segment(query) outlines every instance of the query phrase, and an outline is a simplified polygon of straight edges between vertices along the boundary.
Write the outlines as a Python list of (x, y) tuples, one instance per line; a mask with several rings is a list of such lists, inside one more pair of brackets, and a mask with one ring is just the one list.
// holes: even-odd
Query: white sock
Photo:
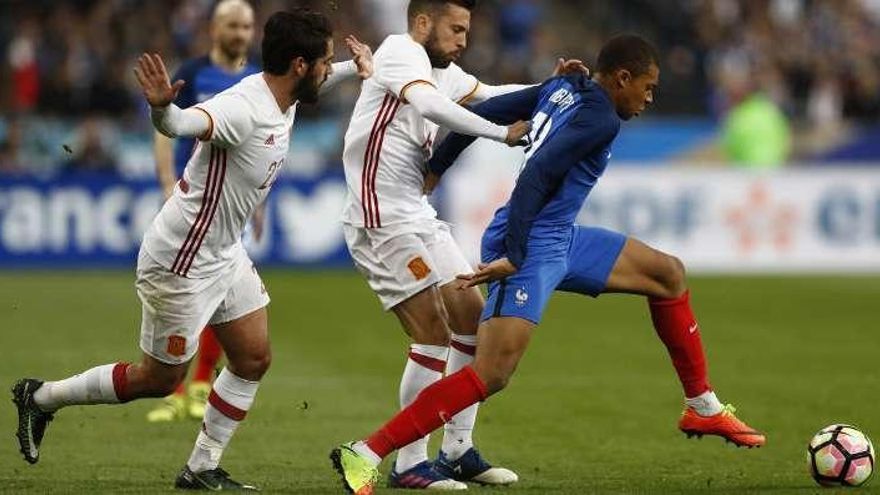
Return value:
[[(448, 347), (418, 344), (411, 344), (410, 353), (403, 374), (400, 386), (400, 403), (402, 409), (411, 404), (422, 390), (437, 381), (442, 377), (449, 351)], [(400, 473), (428, 459), (427, 451), (429, 436), (426, 436), (398, 450), (395, 466), (396, 471)]]
[[(455, 460), (459, 458), (473, 446), (472, 435), (478, 409), (478, 402), (456, 414), (450, 421), (445, 424), (442, 446), (442, 450), (448, 459)], [(446, 373), (447, 377), (473, 362), (477, 339), (477, 335), (462, 335), (453, 333)]]
[(197, 438), (187, 465), (193, 472), (198, 472), (210, 470), (217, 468), (223, 453), (239, 424), (243, 420), (252, 403), (260, 383), (242, 379), (224, 368), (213, 384), (201, 429)]
[(123, 373), (127, 365), (116, 363), (95, 367), (74, 376), (58, 381), (46, 381), (34, 394), (34, 401), (44, 412), (51, 412), (70, 405), (107, 404), (114, 404), (120, 402), (114, 389), (113, 372), (116, 367), (121, 365)]
[(358, 441), (352, 445), (352, 449), (363, 456), (375, 466), (377, 466), (382, 462), (382, 458), (371, 449), (369, 447), (364, 441)]
[(722, 412), (723, 406), (714, 392), (710, 390), (699, 395), (699, 396), (692, 398), (686, 398), (685, 401), (686, 405), (694, 409), (697, 414), (701, 416), (712, 416)]

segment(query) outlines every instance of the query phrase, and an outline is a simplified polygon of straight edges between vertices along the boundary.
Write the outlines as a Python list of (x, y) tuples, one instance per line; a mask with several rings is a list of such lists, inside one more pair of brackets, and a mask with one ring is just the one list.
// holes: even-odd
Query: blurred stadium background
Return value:
[[(711, 442), (685, 443), (673, 428), (680, 401), (672, 370), (651, 330), (642, 300), (607, 297), (597, 304), (562, 295), (554, 303), (513, 387), (485, 406), (479, 436), (492, 457), (521, 471), (524, 489), (533, 493), (773, 493), (814, 493), (803, 462), (805, 443), (825, 423), (853, 422), (880, 436), (880, 379), (876, 371), (880, 249), (880, 0), (480, 0), (463, 66), (488, 83), (537, 82), (549, 75), (556, 56), (580, 57), (592, 65), (602, 41), (617, 31), (636, 31), (656, 41), (663, 55), (661, 85), (655, 108), (622, 129), (609, 170), (580, 220), (624, 231), (681, 256), (694, 274), (694, 299), (722, 399), (739, 401), (746, 419), (770, 432), (770, 444), (762, 452), (735, 453)], [(0, 349), (5, 351), (0, 377), (5, 384), (24, 374), (56, 378), (116, 356), (137, 359), (135, 344), (140, 312), (132, 287), (135, 256), (143, 232), (160, 206), (148, 113), (130, 73), (137, 55), (146, 50), (161, 52), (173, 70), (185, 59), (206, 54), (212, 0), (0, 0)], [(396, 408), (396, 384), (403, 361), (404, 339), (351, 267), (338, 223), (346, 191), (341, 162), (342, 137), (359, 87), (354, 82), (331, 91), (317, 107), (300, 108), (286, 170), (269, 197), (266, 234), (251, 250), (273, 295), (272, 322), (276, 357), (255, 410), (227, 457), (229, 465), (272, 490), (333, 494), (335, 485), (323, 458), (332, 444), (366, 432)], [(165, 490), (191, 445), (194, 425), (149, 425), (139, 422), (150, 403), (118, 409), (66, 409), (49, 431), (43, 463), (30, 471), (16, 458), (10, 438), (0, 454), (0, 493)], [(523, 157), (519, 151), (484, 143), (470, 149), (433, 198), (473, 259), (482, 229), (509, 192)], [(339, 37), (353, 32), (375, 49), (386, 34), (405, 30), (405, 0), (273, 1), (256, 1), (258, 30), (271, 12), (298, 4), (323, 10), (332, 17)], [(3, 430), (12, 433), (14, 411), (0, 409)], [(359, 402), (357, 410), (339, 409), (340, 396)]]
[[(583, 218), (620, 229), (679, 253), (697, 269), (880, 270), (880, 8), (877, 0), (669, 0), (571, 1), (487, 0), (480, 3), (463, 66), (489, 83), (536, 82), (548, 76), (557, 55), (594, 60), (603, 39), (624, 29), (644, 33), (662, 47), (662, 85), (655, 107), (641, 120), (626, 125), (615, 147), (612, 170)], [(6, 1), (0, 3), (0, 174), (0, 266), (130, 265), (142, 232), (158, 205), (150, 121), (131, 74), (135, 56), (145, 50), (161, 52), (173, 69), (185, 59), (207, 53), (211, 0), (135, 2), (122, 0)], [(269, 204), (269, 233), (252, 254), (263, 263), (348, 267), (340, 230), (326, 227), (337, 221), (344, 194), (340, 161), (342, 138), (359, 87), (354, 82), (330, 93), (318, 107), (301, 109), (285, 174)], [(517, 153), (483, 144), (466, 160), (435, 199), (466, 245), (476, 247), (483, 223), (506, 195), (521, 160)], [(331, 14), (339, 35), (355, 33), (376, 48), (386, 34), (405, 30), (405, 0), (300, 1)], [(267, 15), (290, 2), (256, 1), (259, 28)]]

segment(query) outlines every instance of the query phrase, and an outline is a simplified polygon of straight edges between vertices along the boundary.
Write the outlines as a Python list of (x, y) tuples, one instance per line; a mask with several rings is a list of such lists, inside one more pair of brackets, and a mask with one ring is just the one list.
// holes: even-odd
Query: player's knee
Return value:
[(501, 391), (509, 384), (512, 373), (505, 369), (500, 367), (498, 367), (489, 371), (484, 379), (484, 381), (490, 395)]
[(416, 343), (430, 345), (448, 346), (451, 339), (451, 333), (445, 312), (438, 310), (425, 315), (425, 317), (419, 326), (419, 331), (414, 334), (413, 337)]
[(681, 296), (687, 290), (686, 273), (686, 269), (684, 264), (679, 258), (669, 255), (664, 255), (664, 267), (659, 281), (661, 284), (664, 292), (663, 297), (670, 298), (676, 298)]
[(238, 359), (234, 362), (230, 362), (230, 371), (237, 376), (245, 380), (258, 381), (263, 377), (268, 370), (271, 364), (271, 352), (267, 349), (259, 352), (254, 352)]
[(478, 360), (474, 362), (473, 367), (478, 376), (482, 379), (490, 395), (497, 393), (507, 387), (514, 372), (516, 367), (515, 360), (499, 356), (497, 359), (494, 359), (490, 362)]
[(473, 335), (477, 333), (484, 305), (481, 297), (471, 299), (469, 297), (463, 305), (461, 315), (454, 330), (457, 334)]

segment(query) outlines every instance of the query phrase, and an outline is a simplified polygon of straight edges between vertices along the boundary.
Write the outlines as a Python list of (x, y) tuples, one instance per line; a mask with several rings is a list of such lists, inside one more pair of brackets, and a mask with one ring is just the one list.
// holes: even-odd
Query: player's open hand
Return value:
[(441, 178), (441, 176), (429, 171), (425, 176), (424, 184), (423, 189), (423, 194), (427, 195), (431, 195), (438, 184)]
[(144, 53), (139, 57), (137, 66), (134, 70), (135, 75), (142, 89), (145, 98), (150, 105), (154, 107), (164, 107), (169, 105), (176, 99), (177, 95), (186, 82), (179, 80), (172, 85), (170, 82), (167, 70), (161, 57), (157, 54), (150, 54)]
[(519, 121), (507, 127), (508, 129), (508, 134), (505, 143), (510, 147), (526, 145), (528, 142), (527, 136), (531, 131), (531, 121)]
[(458, 289), (462, 290), (482, 284), (499, 280), (517, 273), (517, 268), (505, 257), (494, 261), (488, 264), (483, 263), (479, 264), (478, 269), (474, 274), (463, 274), (456, 277), (458, 281)]
[(357, 68), (357, 73), (360, 78), (365, 80), (371, 77), (373, 73), (373, 55), (369, 46), (361, 42), (353, 35), (350, 35), (344, 40), (352, 55)]
[(570, 59), (558, 58), (552, 77), (563, 75), (571, 75), (582, 74), (586, 76), (590, 76), (590, 70), (581, 60), (575, 59)]

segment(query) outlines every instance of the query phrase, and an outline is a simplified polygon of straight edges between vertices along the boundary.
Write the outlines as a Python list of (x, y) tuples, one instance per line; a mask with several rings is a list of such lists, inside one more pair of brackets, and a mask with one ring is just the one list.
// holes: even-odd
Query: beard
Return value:
[(311, 68), (304, 78), (299, 81), (294, 89), (294, 99), (304, 103), (311, 104), (317, 103), (319, 98), (320, 83), (317, 80), (314, 74), (314, 70)]
[(219, 47), (225, 56), (231, 60), (237, 59), (243, 57), (247, 54), (248, 43), (243, 39), (239, 38), (234, 38), (220, 43)]
[(432, 67), (436, 68), (445, 69), (453, 62), (454, 57), (448, 54), (444, 54), (438, 47), (438, 40), (436, 35), (436, 31), (432, 30), (424, 46)]

